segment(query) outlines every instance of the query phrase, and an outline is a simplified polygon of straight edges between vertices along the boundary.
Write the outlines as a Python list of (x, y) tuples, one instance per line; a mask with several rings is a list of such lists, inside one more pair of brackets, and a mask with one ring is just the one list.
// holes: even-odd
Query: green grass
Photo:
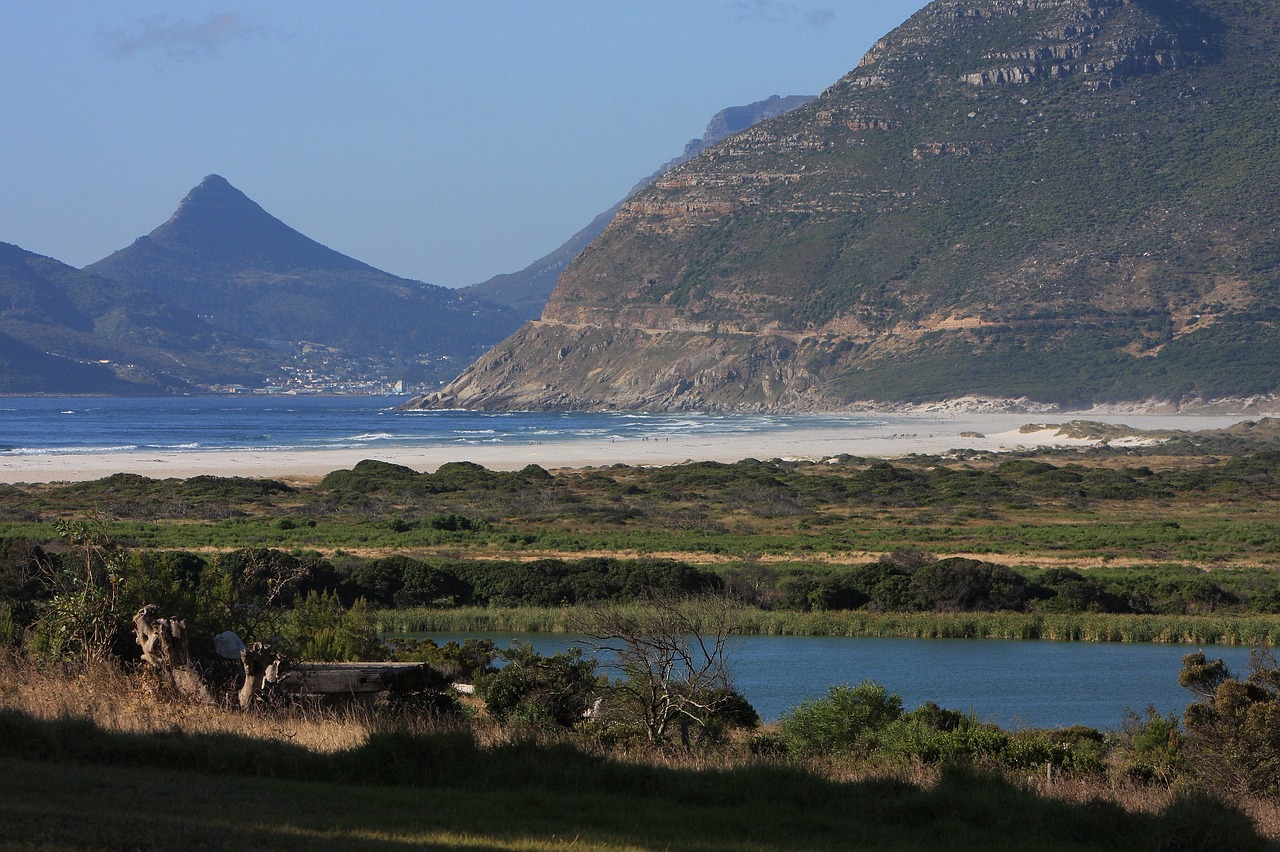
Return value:
[(835, 783), (801, 767), (766, 763), (719, 769), (631, 764), (585, 754), (572, 746), (519, 743), (483, 748), (461, 734), (375, 734), (362, 748), (326, 757), (290, 745), (229, 737), (108, 734), (75, 721), (40, 722), (9, 712), (0, 720), (0, 849), (139, 849), (568, 849), (800, 850), (855, 849), (1054, 850), (1269, 849), (1242, 814), (1206, 798), (1186, 795), (1152, 816), (1100, 802), (1076, 804), (1044, 798), (1000, 776), (973, 769), (947, 768), (930, 789), (889, 777)]
[[(1271, 559), (1280, 549), (1280, 522), (1270, 519), (1182, 517), (1179, 521), (1106, 522), (1094, 516), (1064, 514), (1049, 521), (1011, 520), (995, 522), (869, 522), (865, 520), (828, 522), (805, 532), (666, 531), (659, 529), (585, 529), (569, 532), (527, 525), (483, 532), (420, 530), (397, 533), (377, 521), (323, 522), (313, 527), (281, 530), (271, 519), (238, 519), (214, 522), (116, 521), (106, 525), (114, 539), (153, 549), (246, 548), (412, 551), (434, 549), (497, 557), (524, 552), (587, 553), (681, 553), (732, 556), (760, 554), (797, 556), (914, 549), (930, 551), (987, 553), (1013, 556), (1094, 559), (1139, 557), (1169, 561), (1201, 562)], [(0, 537), (26, 537), (38, 541), (56, 540), (57, 534), (48, 523), (0, 522)]]

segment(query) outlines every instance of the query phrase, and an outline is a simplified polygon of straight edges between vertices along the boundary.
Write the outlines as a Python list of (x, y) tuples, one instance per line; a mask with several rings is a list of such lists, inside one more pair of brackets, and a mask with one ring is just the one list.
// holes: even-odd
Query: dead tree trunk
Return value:
[(189, 642), (185, 620), (158, 617), (158, 609), (153, 603), (140, 608), (133, 618), (136, 640), (142, 651), (142, 660), (155, 675), (161, 687), (185, 699), (205, 703), (213, 701), (202, 679), (190, 663)]
[(248, 709), (252, 704), (256, 695), (261, 691), (264, 683), (274, 683), (281, 679), (280, 670), (282, 660), (272, 649), (270, 645), (263, 643), (255, 643), (239, 652), (246, 676), (239, 692), (239, 704), (242, 709)]

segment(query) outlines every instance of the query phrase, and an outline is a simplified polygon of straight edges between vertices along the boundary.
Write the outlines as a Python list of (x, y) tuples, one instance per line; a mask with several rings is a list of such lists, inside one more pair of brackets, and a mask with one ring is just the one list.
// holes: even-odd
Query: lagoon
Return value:
[[(1182, 656), (1200, 649), (1187, 645), (1144, 643), (1099, 643), (1003, 640), (745, 636), (735, 638), (730, 663), (737, 688), (767, 721), (774, 721), (801, 701), (826, 695), (828, 686), (874, 680), (901, 697), (907, 710), (931, 700), (944, 707), (973, 713), (977, 718), (1012, 730), (1035, 727), (1053, 728), (1081, 724), (1108, 731), (1121, 728), (1127, 707), (1142, 714), (1149, 704), (1165, 715), (1174, 711), (1180, 716), (1194, 697), (1177, 683)], [(469, 638), (491, 638), (500, 649), (516, 641), (531, 643), (541, 654), (557, 653), (583, 641), (581, 636), (542, 633), (412, 634), (442, 643)], [(1247, 675), (1250, 649), (1237, 646), (1209, 646), (1203, 649), (1210, 659), (1222, 657), (1236, 675)]]

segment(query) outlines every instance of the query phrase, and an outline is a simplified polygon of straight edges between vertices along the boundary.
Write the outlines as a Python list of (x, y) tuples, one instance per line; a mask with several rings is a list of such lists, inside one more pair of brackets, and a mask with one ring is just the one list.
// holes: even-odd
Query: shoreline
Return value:
[(159, 479), (209, 475), (306, 480), (351, 467), (363, 459), (378, 459), (428, 473), (449, 462), (470, 461), (493, 470), (517, 470), (533, 463), (550, 470), (607, 466), (617, 464), (660, 466), (696, 461), (736, 462), (746, 458), (818, 461), (844, 454), (863, 457), (894, 458), (914, 453), (939, 454), (954, 450), (1005, 451), (1045, 446), (1084, 447), (1099, 444), (1097, 440), (1062, 436), (1054, 429), (1026, 430), (1027, 424), (1060, 424), (1079, 419), (1128, 427), (1136, 431), (1168, 430), (1195, 431), (1223, 428), (1251, 418), (1247, 415), (1137, 414), (1101, 414), (1094, 412), (1030, 414), (1026, 412), (903, 414), (884, 412), (885, 423), (783, 429), (741, 433), (661, 436), (642, 438), (427, 446), (371, 445), (334, 449), (281, 449), (137, 450), (111, 452), (0, 454), (0, 484), (96, 480), (118, 473), (132, 473)]

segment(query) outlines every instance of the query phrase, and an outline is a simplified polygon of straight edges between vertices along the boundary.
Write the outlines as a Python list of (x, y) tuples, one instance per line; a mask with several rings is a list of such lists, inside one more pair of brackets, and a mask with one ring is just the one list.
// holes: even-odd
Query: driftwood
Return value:
[[(254, 643), (247, 647), (234, 634), (227, 632), (213, 638), (220, 655), (230, 656), (236, 647), (244, 670), (244, 681), (238, 693), (240, 709), (250, 709), (261, 697), (268, 685), (285, 695), (310, 698), (333, 704), (370, 700), (379, 693), (391, 692), (410, 693), (437, 687), (440, 676), (423, 663), (292, 663), (286, 673), (284, 658), (268, 643)], [(148, 604), (134, 616), (136, 636), (144, 661), (163, 686), (191, 700), (213, 702), (209, 691), (190, 661), (186, 621), (173, 618), (161, 618), (155, 605)]]
[(210, 703), (212, 698), (203, 680), (191, 664), (186, 621), (174, 618), (163, 618), (158, 615), (159, 610), (153, 603), (140, 608), (133, 618), (136, 640), (142, 651), (142, 659), (162, 687), (188, 700)]
[(270, 645), (263, 643), (255, 643), (240, 651), (240, 656), (244, 669), (244, 682), (239, 692), (239, 704), (242, 709), (248, 709), (266, 684), (276, 684), (285, 678), (281, 671), (283, 660), (281, 656), (275, 653)]

